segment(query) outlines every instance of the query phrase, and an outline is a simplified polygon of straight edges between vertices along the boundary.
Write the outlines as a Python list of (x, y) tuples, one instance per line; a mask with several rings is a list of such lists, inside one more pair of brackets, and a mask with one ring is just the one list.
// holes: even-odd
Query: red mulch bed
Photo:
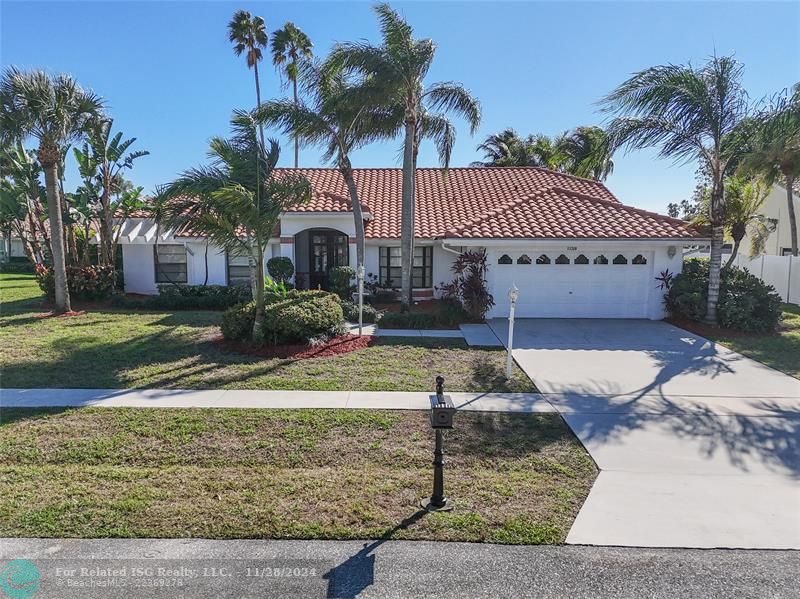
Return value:
[(308, 359), (333, 356), (359, 350), (371, 346), (375, 341), (375, 337), (366, 335), (360, 337), (356, 335), (348, 334), (330, 340), (324, 344), (316, 346), (300, 345), (257, 346), (246, 342), (225, 340), (220, 334), (211, 341), (224, 352), (230, 352), (251, 355), (268, 358), (275, 358)]
[(769, 333), (749, 332), (717, 326), (710, 325), (686, 319), (672, 318), (666, 318), (665, 321), (673, 325), (704, 337), (723, 336), (727, 338), (755, 338), (777, 336), (779, 332)]

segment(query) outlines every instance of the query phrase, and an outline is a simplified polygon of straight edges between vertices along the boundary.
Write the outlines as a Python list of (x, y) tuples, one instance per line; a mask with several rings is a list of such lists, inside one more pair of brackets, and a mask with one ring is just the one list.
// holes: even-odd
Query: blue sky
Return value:
[[(800, 2), (582, 2), (393, 2), (413, 26), (418, 37), (433, 37), (439, 48), (428, 81), (455, 80), (465, 84), (483, 104), (483, 122), (474, 138), (461, 122), (452, 164), (460, 167), (480, 158), (474, 147), (488, 134), (512, 125), (522, 134), (537, 132), (553, 135), (578, 125), (603, 124), (595, 102), (633, 72), (655, 64), (691, 62), (698, 65), (713, 52), (734, 55), (746, 65), (744, 84), (754, 100), (800, 81)], [(106, 98), (117, 128), (139, 139), (137, 146), (152, 153), (138, 162), (130, 177), (149, 191), (186, 168), (203, 162), (209, 137), (227, 134), (231, 109), (255, 105), (252, 75), (241, 58), (235, 57), (226, 36), (226, 24), (234, 10), (241, 7), (264, 17), (271, 32), (290, 19), (311, 37), (318, 55), (324, 55), (336, 41), (366, 39), (378, 42), (377, 26), (369, 2), (17, 2), (5, 0), (0, 4), (2, 64), (67, 72)], [(615, 157), (616, 169), (606, 184), (626, 203), (662, 212), (668, 203), (688, 196), (694, 186), (694, 165), (677, 166), (655, 157), (655, 152), (641, 151)], [(397, 166), (399, 141), (371, 145), (354, 155), (354, 166)], [(261, 66), (264, 97), (282, 95), (279, 79), (269, 61)], [(435, 150), (427, 144), (420, 152), (420, 166), (436, 166)], [(301, 150), (301, 166), (319, 166), (317, 150)], [(289, 142), (284, 144), (282, 164), (290, 164), (292, 152)], [(68, 169), (68, 189), (78, 184), (74, 168)]]

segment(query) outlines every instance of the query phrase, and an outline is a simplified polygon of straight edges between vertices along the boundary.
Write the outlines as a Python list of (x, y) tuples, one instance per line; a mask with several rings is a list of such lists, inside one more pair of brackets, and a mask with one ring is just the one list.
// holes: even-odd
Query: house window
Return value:
[(594, 260), (594, 264), (601, 265), (603, 265), (608, 264), (608, 260), (603, 254), (597, 256)]
[(243, 254), (229, 253), (227, 255), (227, 280), (229, 286), (246, 286), (250, 284), (250, 278), (249, 259), (247, 255)]
[(612, 260), (613, 264), (618, 265), (623, 265), (628, 263), (627, 259), (623, 256), (623, 255), (619, 254)]
[(517, 260), (517, 264), (529, 265), (533, 263), (531, 259), (527, 254), (522, 254)]
[(508, 265), (513, 264), (513, 260), (512, 259), (509, 255), (505, 254), (498, 259), (498, 264), (503, 265)]
[(566, 255), (562, 254), (556, 258), (555, 263), (561, 265), (565, 264), (569, 264), (570, 262), (569, 258)]
[(156, 283), (170, 283), (183, 284), (187, 283), (187, 255), (185, 245), (171, 244), (169, 245), (160, 245), (154, 246), (155, 266), (155, 275)]
[[(379, 279), (382, 284), (387, 284), (393, 287), (401, 286), (402, 268), (400, 247), (380, 247), (379, 252)], [(412, 288), (432, 288), (432, 278), (433, 246), (416, 246), (414, 250), (414, 254), (412, 274)]]
[(536, 259), (536, 264), (540, 265), (544, 265), (552, 263), (550, 259), (547, 255), (543, 254)]
[(632, 264), (637, 265), (644, 265), (648, 264), (646, 259), (643, 255), (639, 254), (633, 258), (632, 263)]
[(590, 263), (588, 259), (585, 255), (581, 254), (575, 258), (574, 264), (586, 265)]

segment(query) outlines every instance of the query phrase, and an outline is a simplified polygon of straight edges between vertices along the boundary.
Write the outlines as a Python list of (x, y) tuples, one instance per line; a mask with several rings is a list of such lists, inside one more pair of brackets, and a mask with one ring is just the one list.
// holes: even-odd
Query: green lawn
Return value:
[[(419, 501), (430, 495), (432, 442), (427, 413), (405, 411), (172, 409), (89, 408), (64, 410), (54, 409), (3, 409), (0, 413), (0, 537), (194, 537), (217, 538), (395, 538), (535, 544), (562, 542), (596, 477), (595, 465), (557, 414), (526, 415), (457, 413), (455, 429), (446, 433), (446, 490), (455, 511), (428, 515), (420, 512)], [(404, 520), (407, 526), (394, 530)]]
[(800, 306), (792, 304), (783, 304), (783, 322), (778, 332), (773, 335), (731, 336), (723, 333), (715, 334), (704, 331), (703, 335), (736, 351), (795, 377), (800, 379)]
[(503, 350), (471, 349), (461, 340), (381, 338), (371, 347), (338, 356), (303, 360), (271, 359), (224, 352), (212, 341), (219, 333), (220, 312), (189, 311), (172, 313), (95, 310), (73, 317), (39, 318), (41, 296), (31, 275), (1, 275), (0, 282), (2, 313), (0, 317), (0, 342), (4, 350), (0, 355), (3, 386), (27, 388), (123, 388), (132, 387), (345, 390), (403, 391), (432, 389), (435, 375), (442, 374), (447, 380), (447, 389), (454, 391), (533, 391), (533, 383), (518, 368), (510, 383), (504, 379), (504, 354)]

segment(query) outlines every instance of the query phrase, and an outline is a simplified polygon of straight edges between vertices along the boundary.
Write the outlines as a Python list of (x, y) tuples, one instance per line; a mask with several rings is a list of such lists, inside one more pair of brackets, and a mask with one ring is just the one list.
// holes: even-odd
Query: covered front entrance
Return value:
[(337, 230), (328, 228), (315, 228), (302, 231), (295, 236), (296, 264), (298, 287), (310, 289), (329, 289), (329, 273), (333, 268), (349, 265), (349, 240), (348, 235)]

